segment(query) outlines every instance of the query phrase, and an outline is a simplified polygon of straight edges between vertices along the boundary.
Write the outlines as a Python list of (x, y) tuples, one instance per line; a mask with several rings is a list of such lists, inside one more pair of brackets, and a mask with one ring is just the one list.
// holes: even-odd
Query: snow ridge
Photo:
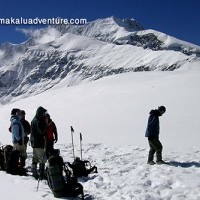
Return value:
[(64, 25), (58, 25), (52, 26), (63, 34), (67, 33), (71, 33), (79, 35), (83, 35), (89, 37), (93, 37), (99, 40), (116, 44), (130, 44), (136, 46), (140, 46), (146, 49), (146, 48), (154, 50), (169, 50), (178, 51), (183, 53), (187, 55), (191, 55), (194, 54), (199, 57), (200, 55), (200, 47), (187, 42), (182, 41), (177, 39), (173, 37), (157, 31), (155, 30), (145, 30), (136, 20), (132, 19), (120, 19), (113, 17), (108, 18), (96, 20), (85, 25), (68, 26)]

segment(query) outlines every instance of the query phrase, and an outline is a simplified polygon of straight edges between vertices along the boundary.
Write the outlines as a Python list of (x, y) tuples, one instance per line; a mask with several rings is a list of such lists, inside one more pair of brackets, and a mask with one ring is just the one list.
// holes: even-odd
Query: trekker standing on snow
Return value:
[(156, 152), (157, 161), (155, 162), (158, 164), (166, 164), (162, 159), (162, 151), (163, 147), (160, 141), (159, 140), (159, 117), (163, 115), (166, 111), (166, 108), (163, 106), (158, 107), (158, 109), (152, 110), (151, 110), (149, 114), (150, 114), (149, 119), (148, 117), (148, 122), (146, 131), (145, 136), (146, 137), (148, 138), (148, 142), (150, 147), (148, 158), (148, 162), (147, 163), (151, 165), (154, 165), (155, 163), (153, 160), (154, 159), (154, 155)]
[(25, 165), (25, 161), (27, 156), (26, 152), (26, 148), (24, 144), (24, 141), (25, 135), (23, 126), (20, 120), (21, 118), (21, 113), (20, 109), (16, 108), (13, 108), (11, 112), (11, 117), (10, 122), (11, 120), (11, 127), (10, 125), (12, 135), (13, 149), (16, 150), (20, 151), (20, 163), (21, 167), (24, 167)]
[(54, 149), (54, 143), (56, 143), (58, 139), (57, 128), (55, 124), (52, 120), (49, 114), (47, 114), (46, 117), (47, 130), (46, 133), (46, 149), (47, 157), (49, 157), (52, 153)]
[[(47, 110), (44, 108), (40, 106), (37, 110), (35, 116), (31, 122), (31, 134), (30, 138), (31, 142), (31, 145), (33, 149), (32, 168), (33, 175), (37, 180), (40, 176), (40, 180), (44, 178), (44, 168), (46, 160), (45, 151), (45, 145), (46, 127), (47, 127), (45, 119)], [(37, 169), (37, 165), (39, 162), (39, 169), (40, 173), (38, 176)]]
[(26, 149), (27, 151), (27, 146), (29, 139), (28, 135), (30, 134), (31, 129), (30, 124), (25, 118), (26, 113), (25, 112), (24, 110), (21, 110), (21, 120), (20, 120), (22, 124), (24, 129), (25, 137), (24, 141)]

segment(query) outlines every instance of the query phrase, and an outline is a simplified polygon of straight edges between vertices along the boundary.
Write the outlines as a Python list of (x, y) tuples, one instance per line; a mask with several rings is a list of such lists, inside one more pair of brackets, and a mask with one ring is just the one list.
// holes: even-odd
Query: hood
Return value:
[(44, 108), (40, 106), (40, 108), (39, 106), (36, 112), (36, 117), (38, 118), (42, 117), (45, 113), (46, 112), (48, 111)]

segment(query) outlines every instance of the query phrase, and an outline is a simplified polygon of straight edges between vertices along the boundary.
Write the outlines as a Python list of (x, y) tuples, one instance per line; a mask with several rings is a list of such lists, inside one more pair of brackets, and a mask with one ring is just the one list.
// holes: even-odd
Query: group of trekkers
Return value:
[[(25, 118), (26, 112), (17, 108), (12, 109), (11, 114), (10, 122), (11, 122), (9, 129), (12, 135), (13, 150), (16, 150), (20, 152), (20, 166), (25, 168), (25, 163), (27, 156), (27, 144), (30, 143), (33, 149), (32, 166), (33, 175), (37, 180), (39, 176), (37, 172), (37, 166), (39, 163), (39, 169), (40, 177), (43, 178), (44, 174), (44, 165), (46, 161), (48, 156), (47, 154), (50, 154), (54, 148), (54, 144), (58, 139), (57, 129), (55, 123), (51, 120), (50, 116), (47, 112), (47, 110), (42, 107), (39, 107), (36, 112), (35, 116), (31, 122), (31, 125)], [(29, 134), (30, 136), (30, 142), (29, 139)]]
[[(32, 164), (32, 174), (34, 178), (39, 180), (46, 179), (55, 197), (70, 196), (77, 196), (81, 194), (84, 200), (83, 188), (81, 184), (79, 183), (77, 177), (86, 176), (91, 173), (98, 173), (96, 165), (92, 167), (89, 161), (83, 161), (78, 157), (74, 157), (74, 161), (72, 164), (67, 162), (68, 166), (66, 166), (62, 158), (58, 149), (54, 149), (54, 145), (58, 140), (58, 135), (56, 125), (52, 120), (46, 109), (40, 106), (38, 107), (34, 117), (30, 124), (25, 118), (26, 112), (17, 108), (12, 109), (11, 114), (9, 131), (12, 133), (12, 140), (13, 146), (7, 145), (4, 149), (0, 149), (0, 169), (5, 170), (9, 173), (15, 175), (26, 175), (25, 164), (26, 166), (27, 150), (27, 144), (29, 143), (33, 149)], [(150, 110), (145, 137), (147, 137), (150, 148), (147, 163), (151, 165), (158, 164), (166, 164), (162, 159), (162, 145), (159, 139), (159, 133), (160, 129), (159, 124), (159, 117), (163, 115), (166, 111), (165, 106), (159, 106), (158, 109)], [(154, 156), (155, 152), (157, 160), (154, 163)], [(48, 166), (45, 171), (45, 165), (48, 160)], [(73, 177), (71, 171), (67, 168), (70, 167), (73, 172)], [(89, 162), (90, 168), (86, 167)], [(65, 172), (66, 176), (63, 176), (63, 171)]]
[[(6, 172), (15, 175), (27, 175), (26, 165), (27, 151), (27, 145), (30, 144), (33, 149), (32, 162), (32, 176), (39, 181), (40, 180), (46, 179), (55, 197), (70, 196), (76, 196), (81, 195), (82, 199), (84, 199), (83, 188), (81, 184), (79, 183), (77, 178), (83, 176), (88, 176), (88, 174), (92, 172), (97, 173), (97, 167), (95, 166), (87, 168), (86, 165), (90, 161), (81, 161), (79, 157), (74, 158), (74, 162), (72, 164), (67, 162), (68, 166), (66, 166), (62, 158), (58, 149), (54, 149), (54, 145), (58, 140), (58, 136), (57, 129), (55, 124), (52, 120), (46, 109), (41, 106), (37, 108), (36, 113), (33, 119), (30, 124), (25, 118), (26, 112), (17, 108), (12, 109), (11, 114), (9, 131), (11, 132), (12, 136), (12, 140), (13, 146), (7, 145), (3, 148), (0, 149), (0, 170), (6, 170)], [(63, 176), (63, 171), (65, 172), (66, 176)], [(72, 175), (71, 169), (74, 173)], [(69, 166), (71, 170), (68, 169)]]

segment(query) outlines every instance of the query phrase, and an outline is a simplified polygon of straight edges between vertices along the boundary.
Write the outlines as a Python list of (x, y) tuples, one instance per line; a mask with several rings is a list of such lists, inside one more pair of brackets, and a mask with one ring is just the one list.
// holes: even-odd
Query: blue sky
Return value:
[[(114, 16), (118, 18), (134, 18), (146, 29), (152, 29), (160, 31), (180, 39), (196, 44), (200, 46), (200, 0), (16, 0), (2, 0), (0, 4), (0, 18), (8, 18), (12, 17), (17, 18), (21, 17), (28, 18), (36, 18), (34, 17), (45, 18), (59, 17), (64, 18), (85, 18), (90, 21), (100, 18)], [(25, 35), (19, 31), (16, 31), (16, 28), (39, 28), (36, 26), (23, 25), (18, 26), (12, 25), (0, 25), (0, 45), (6, 41), (17, 44), (22, 42), (27, 39)]]

